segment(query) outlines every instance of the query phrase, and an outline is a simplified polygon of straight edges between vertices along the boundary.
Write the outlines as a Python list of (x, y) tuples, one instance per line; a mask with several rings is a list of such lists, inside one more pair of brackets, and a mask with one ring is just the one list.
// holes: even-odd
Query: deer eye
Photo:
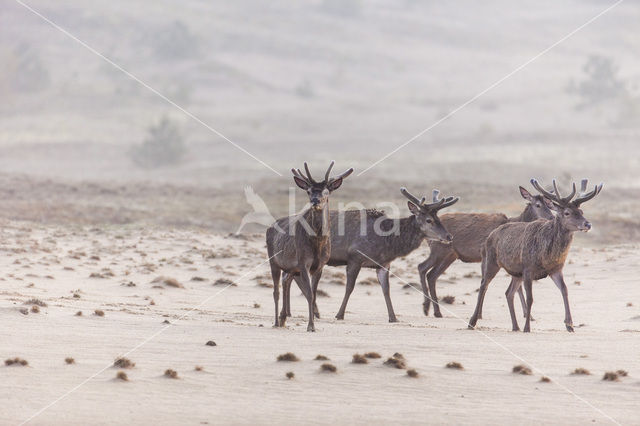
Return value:
[(541, 207), (540, 203), (536, 203), (536, 208), (540, 208)]
[(427, 220), (426, 218), (426, 223), (429, 224), (430, 224), (434, 221), (433, 220), (428, 218)]
[(564, 213), (565, 216), (570, 216), (571, 213), (567, 211), (567, 212)]

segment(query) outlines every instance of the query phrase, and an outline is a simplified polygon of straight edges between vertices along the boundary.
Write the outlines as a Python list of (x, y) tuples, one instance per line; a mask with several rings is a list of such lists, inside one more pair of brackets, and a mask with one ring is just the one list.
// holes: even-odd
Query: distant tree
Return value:
[(183, 158), (186, 153), (186, 148), (183, 136), (180, 131), (178, 125), (165, 116), (157, 124), (150, 127), (148, 133), (147, 137), (142, 144), (137, 146), (132, 149), (131, 154), (132, 160), (138, 165), (145, 168), (153, 168), (171, 165), (179, 163)]
[(354, 18), (360, 16), (362, 13), (362, 4), (360, 0), (323, 0), (321, 4), (321, 8), (324, 12), (329, 13), (333, 15), (348, 18)]
[(30, 45), (23, 43), (14, 49), (13, 54), (13, 70), (11, 78), (11, 82), (14, 90), (29, 92), (33, 92), (45, 89), (49, 86), (50, 80), (49, 73), (39, 55)]
[(157, 58), (165, 60), (168, 59), (182, 59), (191, 57), (197, 53), (198, 49), (198, 38), (192, 33), (187, 25), (182, 22), (177, 20), (163, 28), (157, 33), (153, 34), (154, 54)]
[(589, 57), (583, 68), (586, 78), (576, 84), (573, 80), (568, 87), (569, 93), (575, 94), (581, 98), (583, 102), (577, 107), (581, 108), (589, 106), (594, 106), (606, 101), (616, 99), (621, 97), (627, 95), (627, 83), (618, 76), (619, 69), (611, 58), (597, 55), (594, 55)]

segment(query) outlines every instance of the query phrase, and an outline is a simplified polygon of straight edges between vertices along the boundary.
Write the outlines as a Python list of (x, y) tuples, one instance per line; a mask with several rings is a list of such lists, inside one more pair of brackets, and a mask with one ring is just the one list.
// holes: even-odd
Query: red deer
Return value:
[(556, 214), (554, 220), (539, 220), (528, 223), (510, 223), (500, 226), (490, 234), (482, 249), (482, 279), (475, 311), (469, 322), (469, 327), (473, 328), (477, 323), (488, 285), (502, 267), (512, 276), (512, 282), (507, 291), (506, 295), (511, 317), (513, 331), (519, 331), (513, 304), (514, 294), (523, 283), (527, 297), (526, 303), (527, 309), (524, 332), (530, 332), (531, 309), (533, 301), (532, 282), (550, 276), (562, 294), (565, 311), (565, 327), (570, 332), (574, 331), (569, 305), (567, 288), (563, 276), (563, 269), (573, 237), (573, 233), (577, 231), (588, 232), (591, 228), (591, 223), (584, 218), (580, 205), (600, 194), (603, 184), (596, 185), (591, 192), (586, 193), (587, 180), (582, 180), (581, 193), (572, 201), (577, 192), (575, 182), (570, 196), (561, 197), (554, 179), (553, 184), (554, 189), (553, 193), (543, 189), (536, 180), (532, 178), (531, 183), (543, 195), (552, 201)]
[(307, 163), (304, 163), (306, 173), (306, 177), (298, 170), (292, 169), (293, 177), (296, 185), (307, 192), (311, 207), (297, 215), (282, 218), (266, 230), (266, 242), (274, 286), (273, 295), (275, 307), (275, 327), (284, 326), (286, 317), (278, 318), (279, 290), (281, 271), (294, 278), (307, 300), (309, 309), (309, 318), (307, 331), (315, 331), (314, 322), (315, 290), (322, 273), (322, 269), (328, 260), (331, 252), (330, 223), (328, 200), (330, 194), (341, 186), (343, 180), (353, 172), (352, 168), (333, 178), (328, 177), (335, 162), (331, 162), (323, 181), (317, 182), (312, 178)]
[[(551, 211), (552, 203), (542, 195), (532, 195), (520, 185), (520, 194), (528, 203), (524, 210), (519, 216), (509, 217), (503, 214), (463, 213), (449, 213), (441, 216), (441, 220), (446, 229), (453, 235), (453, 243), (445, 244), (435, 241), (428, 241), (430, 252), (429, 257), (417, 266), (424, 296), (423, 308), (424, 314), (428, 316), (431, 300), (433, 303), (434, 317), (442, 317), (436, 293), (436, 282), (440, 275), (446, 271), (452, 263), (458, 259), (466, 263), (479, 263), (482, 259), (481, 250), (484, 243), (491, 232), (498, 227), (509, 222), (529, 222), (539, 219), (552, 219), (554, 215)], [(524, 312), (526, 312), (524, 298), (521, 287), (519, 293)]]
[[(408, 192), (405, 188), (401, 188), (401, 193), (409, 199), (408, 208), (413, 215), (398, 219), (388, 218), (383, 212), (376, 210), (351, 210), (331, 212), (331, 255), (326, 265), (335, 266), (346, 265), (347, 282), (343, 302), (335, 318), (343, 320), (349, 298), (354, 288), (357, 277), (362, 267), (376, 269), (378, 280), (381, 285), (388, 312), (389, 322), (398, 322), (390, 299), (389, 276), (389, 268), (392, 260), (406, 255), (419, 247), (425, 238), (449, 243), (452, 238), (437, 216), (438, 211), (457, 202), (458, 198), (450, 197), (438, 199), (439, 191), (433, 190), (433, 202), (425, 205), (425, 198), (419, 199)], [(283, 308), (285, 315), (289, 313), (286, 304)], [(283, 276), (283, 288), (287, 281)]]

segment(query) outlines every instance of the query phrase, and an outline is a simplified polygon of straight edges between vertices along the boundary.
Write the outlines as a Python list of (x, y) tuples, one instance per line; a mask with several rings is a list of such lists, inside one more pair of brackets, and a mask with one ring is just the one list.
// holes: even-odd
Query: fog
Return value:
[(326, 0), (308, 2), (208, 1), (155, 2), (29, 1), (27, 6), (13, 0), (0, 4), (0, 179), (4, 218), (52, 223), (200, 226), (231, 232), (250, 209), (242, 189), (250, 184), (275, 212), (285, 214), (291, 167), (301, 167), (304, 160), (320, 174), (333, 158), (337, 169), (356, 168), (339, 195), (344, 202), (356, 200), (370, 206), (381, 200), (400, 200), (399, 186), (427, 195), (436, 186), (445, 194), (463, 197), (456, 210), (516, 212), (522, 205), (516, 189), (535, 176), (547, 183), (556, 176), (564, 186), (583, 177), (606, 182), (602, 196), (589, 207), (596, 218), (595, 240), (639, 239), (640, 223), (635, 216), (640, 189), (639, 160), (640, 101), (639, 4), (625, 1), (602, 14), (614, 1), (449, 2)]

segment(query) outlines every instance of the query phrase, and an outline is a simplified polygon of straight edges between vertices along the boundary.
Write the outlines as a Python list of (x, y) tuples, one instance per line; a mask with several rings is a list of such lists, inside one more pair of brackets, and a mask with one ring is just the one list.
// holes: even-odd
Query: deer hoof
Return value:
[(469, 324), (468, 325), (468, 330), (473, 330), (475, 329), (475, 325)]
[(313, 325), (309, 325), (307, 328), (307, 332), (315, 332), (315, 327)]
[(320, 315), (319, 312), (314, 312), (314, 316), (316, 319), (320, 319)]
[(344, 314), (338, 314), (334, 317), (338, 320), (344, 320)]
[(513, 327), (512, 330), (514, 332), (518, 332), (520, 331), (519, 327)]
[(434, 317), (441, 318), (443, 317), (441, 313), (442, 312), (437, 311), (439, 312), (434, 312)]
[(568, 332), (573, 332), (575, 331), (572, 325), (568, 325), (567, 323), (566, 328)]
[(398, 322), (397, 318), (395, 317), (391, 317), (393, 318), (389, 318), (389, 323), (394, 323)]
[(430, 305), (426, 303), (424, 303), (423, 306), (423, 312), (425, 316), (427, 316), (429, 315)]
[(524, 330), (523, 331), (524, 333), (528, 333), (530, 332), (530, 328), (525, 326)]

